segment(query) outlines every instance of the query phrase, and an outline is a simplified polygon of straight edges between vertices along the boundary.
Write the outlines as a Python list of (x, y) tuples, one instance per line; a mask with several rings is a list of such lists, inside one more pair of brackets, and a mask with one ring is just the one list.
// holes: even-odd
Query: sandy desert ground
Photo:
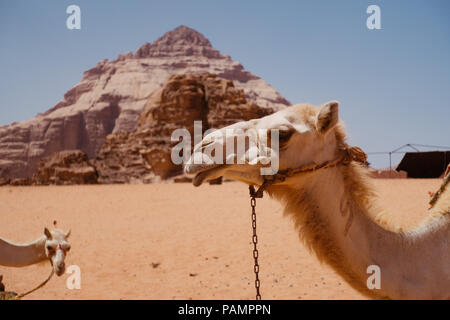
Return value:
[[(42, 289), (30, 295), (27, 299), (254, 299), (250, 212), (248, 190), (245, 185), (233, 182), (217, 186), (204, 185), (196, 189), (189, 184), (118, 185), (27, 187), (0, 187), (0, 236), (18, 242), (31, 240), (41, 235), (44, 226), (51, 227), (52, 221), (57, 220), (60, 228), (72, 230), (71, 239), (72, 249), (66, 260), (67, 265), (77, 264), (81, 269), (81, 290), (70, 290), (66, 288), (67, 275), (55, 277)], [(261, 273), (260, 271), (262, 299), (365, 299), (350, 287), (327, 266), (319, 264), (316, 258), (301, 244), (289, 218), (283, 216), (281, 207), (276, 201), (266, 196), (257, 203)], [(425, 216), (429, 197), (428, 191), (435, 191), (441, 183), (439, 179), (421, 180), (406, 179), (384, 180), (373, 180), (385, 206), (395, 212), (394, 221), (405, 226), (413, 226)], [(24, 268), (0, 268), (7, 289), (20, 292), (30, 289), (46, 278), (50, 270), (48, 262)]]

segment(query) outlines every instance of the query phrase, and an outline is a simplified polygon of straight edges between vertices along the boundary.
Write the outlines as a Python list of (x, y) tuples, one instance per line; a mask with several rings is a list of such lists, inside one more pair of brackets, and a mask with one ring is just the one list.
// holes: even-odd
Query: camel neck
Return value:
[[(328, 264), (356, 289), (367, 296), (379, 298), (387, 297), (394, 298), (419, 298), (440, 297), (440, 294), (448, 295), (448, 290), (442, 290), (443, 284), (450, 288), (450, 267), (447, 260), (441, 257), (447, 255), (445, 244), (450, 236), (449, 222), (445, 225), (438, 221), (430, 221), (428, 226), (407, 232), (398, 232), (377, 220), (376, 216), (380, 213), (373, 204), (375, 195), (370, 186), (370, 182), (359, 166), (350, 165), (324, 170), (298, 180), (293, 192), (280, 190), (286, 202), (286, 211), (291, 213), (299, 230), (299, 234), (308, 248), (315, 253), (320, 260)], [(367, 288), (367, 280), (371, 274), (367, 271), (370, 266), (378, 266), (381, 274), (381, 289), (371, 289)], [(438, 224), (442, 225), (440, 230)]]
[(37, 263), (46, 259), (45, 250), (45, 244), (46, 238), (43, 236), (31, 242), (23, 244), (16, 244), (6, 240), (0, 239), (0, 265), (14, 267), (22, 267)]

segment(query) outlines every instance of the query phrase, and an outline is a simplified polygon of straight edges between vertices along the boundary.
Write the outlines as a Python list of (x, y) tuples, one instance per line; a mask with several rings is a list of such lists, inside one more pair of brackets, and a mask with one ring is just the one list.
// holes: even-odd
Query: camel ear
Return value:
[(49, 230), (45, 227), (44, 232), (45, 235), (48, 240), (52, 239), (52, 236)]
[(71, 229), (70, 228), (66, 235), (66, 239), (69, 238), (69, 237), (71, 233)]
[(320, 110), (316, 118), (316, 128), (320, 133), (325, 134), (338, 123), (339, 118), (338, 113), (339, 106), (339, 102), (335, 101), (331, 101), (321, 106)]

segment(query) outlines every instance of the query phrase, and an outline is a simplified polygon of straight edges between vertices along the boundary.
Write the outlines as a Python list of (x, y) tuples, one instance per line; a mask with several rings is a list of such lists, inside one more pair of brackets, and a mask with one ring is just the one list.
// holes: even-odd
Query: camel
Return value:
[[(450, 189), (444, 192), (419, 226), (410, 230), (403, 230), (390, 224), (386, 214), (375, 202), (376, 196), (365, 166), (354, 159), (352, 152), (358, 149), (346, 144), (344, 127), (339, 117), (339, 102), (332, 101), (318, 107), (305, 104), (292, 106), (265, 117), (237, 123), (206, 135), (202, 141), (194, 147), (193, 153), (184, 166), (185, 173), (194, 175), (193, 184), (197, 186), (208, 180), (224, 177), (240, 181), (249, 185), (264, 186), (268, 194), (284, 204), (285, 214), (292, 217), (300, 238), (307, 248), (314, 253), (321, 262), (329, 265), (351, 286), (369, 298), (382, 299), (450, 299)], [(214, 163), (196, 163), (194, 159), (203, 159), (207, 149), (226, 150), (226, 144), (236, 140), (244, 134), (256, 145), (259, 133), (274, 129), (279, 129), (279, 147), (278, 152), (279, 172), (284, 173), (280, 179), (274, 174), (275, 179), (261, 175), (262, 159), (246, 159), (244, 163), (237, 164), (224, 161), (220, 164)], [(381, 287), (368, 289), (369, 266), (379, 266), (381, 280)], [(236, 154), (223, 154), (224, 160), (236, 158)], [(277, 152), (274, 147), (270, 152)]]
[(67, 233), (59, 229), (48, 230), (46, 227), (42, 236), (33, 241), (22, 244), (17, 244), (0, 238), (0, 265), (10, 267), (22, 267), (38, 263), (46, 260), (50, 260), (53, 269), (56, 275), (61, 276), (65, 271), (65, 257), (71, 246), (67, 240), (70, 235), (70, 229)]

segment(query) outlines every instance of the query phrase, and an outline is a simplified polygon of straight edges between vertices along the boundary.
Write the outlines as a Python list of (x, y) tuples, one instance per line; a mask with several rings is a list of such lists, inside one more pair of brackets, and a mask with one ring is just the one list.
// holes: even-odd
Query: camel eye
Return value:
[(47, 247), (46, 247), (48, 251), (53, 251), (54, 249), (51, 245), (47, 245)]
[(286, 141), (291, 137), (293, 132), (289, 131), (280, 131), (279, 136), (280, 140), (282, 141)]
[(71, 245), (67, 243), (62, 243), (61, 246), (62, 249), (67, 252), (70, 251), (71, 247)]
[(284, 126), (279, 128), (278, 127), (279, 135), (279, 139), (280, 143), (286, 143), (292, 136), (295, 131), (295, 129), (291, 127)]

